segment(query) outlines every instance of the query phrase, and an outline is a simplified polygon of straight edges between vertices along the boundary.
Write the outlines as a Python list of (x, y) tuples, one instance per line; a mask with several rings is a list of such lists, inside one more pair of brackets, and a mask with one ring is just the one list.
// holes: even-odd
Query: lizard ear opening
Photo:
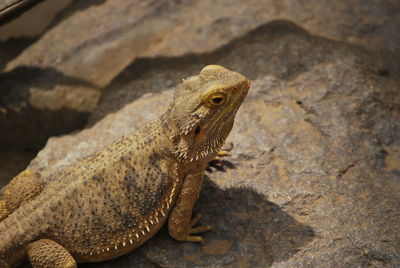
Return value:
[(203, 144), (206, 138), (207, 131), (207, 127), (202, 128), (204, 127), (197, 126), (194, 131), (194, 140), (197, 145)]

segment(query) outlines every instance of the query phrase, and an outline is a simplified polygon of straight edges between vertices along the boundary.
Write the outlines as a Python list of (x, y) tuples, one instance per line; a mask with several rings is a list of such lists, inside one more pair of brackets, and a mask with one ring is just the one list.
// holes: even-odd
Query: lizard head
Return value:
[(179, 160), (184, 160), (193, 161), (205, 158), (217, 152), (221, 147), (232, 128), (235, 115), (240, 106), (247, 94), (250, 84), (248, 79), (242, 75), (217, 65), (208, 65), (202, 69), (199, 75), (193, 76), (186, 79), (177, 87), (171, 109), (172, 119), (177, 127), (177, 130), (173, 137), (173, 141), (175, 146), (175, 154)]

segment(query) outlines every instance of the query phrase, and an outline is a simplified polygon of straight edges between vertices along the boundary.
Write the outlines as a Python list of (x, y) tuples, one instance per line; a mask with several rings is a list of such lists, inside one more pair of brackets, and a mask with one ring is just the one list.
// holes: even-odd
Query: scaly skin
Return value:
[(123, 137), (99, 152), (68, 167), (45, 185), (39, 177), (29, 171), (22, 173), (12, 180), (5, 190), (0, 201), (0, 267), (14, 267), (20, 264), (28, 257), (34, 267), (76, 267), (78, 262), (97, 262), (114, 258), (123, 255), (140, 246), (156, 233), (167, 219), (169, 233), (174, 238), (181, 241), (202, 242), (202, 237), (193, 235), (211, 230), (211, 226), (194, 227), (200, 217), (196, 216), (192, 220), (192, 208), (198, 197), (203, 183), (204, 170), (209, 162), (216, 156), (233, 125), (235, 115), (249, 89), (249, 82), (244, 76), (215, 65), (204, 67), (199, 75), (187, 78), (177, 87), (174, 98), (167, 112), (157, 120), (151, 122), (135, 133)]

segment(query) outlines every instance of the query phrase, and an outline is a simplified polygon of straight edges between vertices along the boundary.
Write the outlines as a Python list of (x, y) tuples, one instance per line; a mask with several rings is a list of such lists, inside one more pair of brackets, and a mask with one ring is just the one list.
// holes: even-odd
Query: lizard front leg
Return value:
[(202, 237), (198, 236), (191, 236), (194, 234), (208, 231), (213, 229), (212, 226), (193, 227), (199, 220), (202, 215), (199, 214), (191, 220), (193, 207), (199, 196), (203, 184), (204, 176), (204, 168), (197, 168), (197, 169), (188, 173), (185, 178), (176, 202), (174, 207), (169, 217), (168, 226), (169, 234), (175, 239), (181, 241), (199, 242), (202, 243), (203, 241)]

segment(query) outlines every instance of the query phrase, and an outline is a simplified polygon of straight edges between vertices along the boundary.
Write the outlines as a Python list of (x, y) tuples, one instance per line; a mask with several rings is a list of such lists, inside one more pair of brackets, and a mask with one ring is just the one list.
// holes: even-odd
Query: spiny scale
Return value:
[[(0, 201), (0, 268), (14, 266), (23, 261), (22, 256), (29, 256), (34, 267), (72, 267), (78, 262), (96, 262), (121, 256), (140, 246), (156, 233), (167, 219), (169, 233), (174, 238), (181, 241), (195, 241), (201, 241), (190, 225), (193, 206), (199, 194), (207, 162), (216, 155), (232, 127), (234, 117), (249, 89), (249, 81), (240, 74), (216, 65), (210, 65), (203, 68), (200, 74), (184, 80), (182, 84), (177, 86), (174, 98), (167, 112), (158, 119), (150, 122), (136, 132), (126, 135), (90, 157), (83, 159), (48, 178), (41, 178), (28, 170), (15, 177), (8, 186)], [(225, 100), (219, 105), (211, 101), (214, 95), (225, 96)], [(198, 129), (206, 129), (206, 135), (198, 135)], [(41, 238), (48, 237), (55, 240)]]

